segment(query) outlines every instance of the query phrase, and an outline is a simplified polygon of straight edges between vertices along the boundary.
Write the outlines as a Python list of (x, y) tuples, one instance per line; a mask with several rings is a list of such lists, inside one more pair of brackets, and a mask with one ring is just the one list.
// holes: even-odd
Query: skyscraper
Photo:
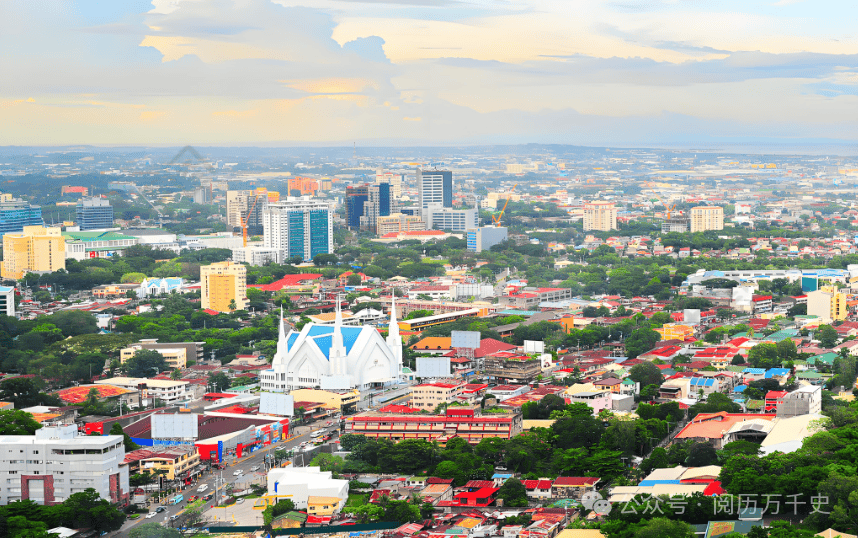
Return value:
[(329, 254), (333, 252), (333, 238), (332, 211), (327, 202), (312, 200), (308, 197), (290, 197), (285, 201), (269, 204), (263, 215), (264, 226), (263, 245), (265, 249), (278, 249), (281, 253), (281, 259), (286, 259), (299, 255), (304, 261), (310, 261), (318, 254)]
[(226, 261), (201, 267), (201, 305), (203, 309), (209, 309), (221, 312), (231, 312), (230, 305), (234, 300), (235, 310), (242, 310), (246, 309), (248, 302), (246, 294), (246, 266)]
[(248, 228), (248, 234), (253, 235), (257, 235), (263, 232), (262, 216), (265, 208), (269, 202), (269, 196), (267, 190), (263, 189), (258, 189), (254, 190), (233, 190), (227, 191), (227, 221), (228, 225), (234, 228), (240, 228), (246, 219), (246, 223)]
[(723, 208), (718, 206), (700, 206), (691, 208), (690, 215), (690, 232), (700, 232), (710, 230), (723, 230), (724, 224)]
[(76, 206), (76, 221), (80, 231), (107, 229), (113, 227), (114, 213), (113, 209), (109, 202), (106, 198), (96, 197), (82, 199)]
[(392, 198), (398, 200), (402, 194), (403, 173), (385, 172), (383, 168), (378, 168), (376, 174), (376, 184), (381, 184), (385, 183), (390, 185), (390, 191)]
[(600, 201), (596, 202), (585, 203), (584, 207), (583, 230), (586, 231), (594, 230), (601, 231), (617, 230), (617, 210), (613, 202)]
[(373, 232), (377, 232), (377, 226), (378, 218), (388, 216), (395, 212), (394, 209), (396, 204), (391, 192), (391, 185), (384, 183), (374, 185), (367, 186), (368, 199), (363, 206), (363, 213), (360, 219), (360, 225), (361, 229)]
[(345, 204), (346, 214), (346, 225), (351, 229), (358, 229), (361, 223), (360, 219), (364, 214), (364, 204), (369, 200), (368, 185), (346, 186)]
[(423, 170), (417, 169), (417, 180), (420, 208), (424, 210), (431, 205), (439, 205), (445, 208), (452, 208), (453, 194), (453, 187), (452, 172), (443, 170)]

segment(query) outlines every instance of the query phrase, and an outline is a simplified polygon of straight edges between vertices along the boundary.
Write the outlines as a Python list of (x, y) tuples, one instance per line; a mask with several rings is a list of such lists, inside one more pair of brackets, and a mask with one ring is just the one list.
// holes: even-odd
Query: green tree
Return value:
[(700, 467), (717, 464), (718, 460), (718, 455), (713, 445), (707, 442), (700, 442), (692, 445), (689, 450), (688, 458), (686, 464), (690, 467)]
[(123, 365), (126, 373), (129, 377), (146, 378), (156, 375), (159, 372), (166, 372), (169, 367), (164, 356), (156, 351), (143, 349), (135, 352), (133, 356)]
[(347, 285), (353, 287), (360, 286), (362, 282), (362, 278), (359, 274), (353, 273), (347, 277), (346, 281)]
[(88, 488), (82, 492), (71, 494), (63, 504), (63, 506), (73, 518), (73, 528), (90, 527), (100, 532), (118, 530), (125, 520), (125, 515), (108, 501), (100, 498), (97, 492), (92, 488)]
[(32, 414), (19, 410), (12, 410), (8, 411), (0, 411), (0, 435), (33, 435), (36, 430), (42, 428), (41, 424), (34, 420)]
[(69, 310), (57, 312), (50, 316), (51, 323), (61, 331), (64, 337), (77, 336), (85, 334), (92, 334), (98, 332), (98, 329), (95, 317), (89, 312), (78, 310)]
[(499, 488), (498, 497), (504, 501), (504, 506), (513, 507), (523, 507), (528, 505), (526, 488), (522, 482), (514, 478), (510, 478)]
[(229, 377), (223, 372), (219, 372), (215, 374), (209, 374), (208, 379), (208, 384), (213, 386), (212, 388), (214, 392), (221, 392), (231, 387), (231, 381)]
[(128, 530), (128, 538), (181, 538), (182, 534), (176, 529), (165, 527), (158, 523), (145, 523)]
[(820, 325), (814, 336), (819, 340), (821, 346), (825, 348), (832, 348), (837, 344), (838, 338), (837, 331), (830, 325)]
[(663, 381), (663, 376), (660, 369), (654, 364), (645, 360), (644, 362), (633, 365), (629, 372), (629, 377), (634, 381), (640, 383), (641, 388), (651, 385), (660, 386)]
[(129, 435), (125, 433), (120, 423), (118, 421), (113, 424), (110, 430), (110, 435), (122, 435), (124, 440), (123, 441), (126, 453), (140, 448), (140, 446), (133, 442)]
[(319, 467), (323, 472), (327, 471), (331, 471), (335, 473), (341, 473), (346, 460), (341, 457), (330, 454), (321, 453), (314, 457), (310, 464), (312, 466)]
[(798, 359), (798, 351), (792, 339), (786, 338), (776, 344), (778, 358), (779, 356), (782, 361), (793, 361)]
[(39, 386), (32, 379), (24, 378), (13, 378), (0, 383), (0, 401), (11, 401), (15, 403), (16, 407), (24, 408), (38, 405), (53, 406), (60, 406), (61, 404), (58, 398), (42, 393)]
[(646, 327), (641, 327), (634, 330), (631, 335), (626, 340), (626, 351), (629, 358), (633, 359), (642, 354), (653, 349), (655, 345), (661, 338), (659, 334), (651, 329)]
[(781, 360), (778, 356), (778, 350), (775, 344), (769, 343), (762, 343), (750, 348), (748, 355), (748, 361), (753, 367), (767, 369), (778, 367), (781, 365)]
[(136, 272), (132, 272), (123, 274), (120, 280), (121, 283), (142, 283), (146, 279), (146, 275), (144, 273)]
[(290, 499), (284, 499), (273, 505), (269, 505), (263, 512), (263, 521), (265, 526), (269, 527), (274, 519), (281, 515), (295, 510), (295, 503)]
[(662, 518), (655, 518), (650, 520), (641, 528), (635, 532), (634, 538), (693, 538), (694, 534), (693, 530), (686, 522)]

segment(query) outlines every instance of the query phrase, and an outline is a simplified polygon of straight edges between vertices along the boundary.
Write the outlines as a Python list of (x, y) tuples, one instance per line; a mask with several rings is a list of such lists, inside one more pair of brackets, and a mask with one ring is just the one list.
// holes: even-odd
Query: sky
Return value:
[(0, 145), (306, 145), (339, 144), (378, 145), (534, 143), (634, 146), (733, 143), (856, 143), (858, 133), (858, 2), (821, 0), (315, 0), (1, 0), (0, 17)]

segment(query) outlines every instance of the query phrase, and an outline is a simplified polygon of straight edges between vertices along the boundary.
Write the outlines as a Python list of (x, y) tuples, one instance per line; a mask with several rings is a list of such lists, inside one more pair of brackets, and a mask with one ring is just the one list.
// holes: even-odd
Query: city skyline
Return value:
[(848, 144), (858, 140), (858, 40), (849, 26), (858, 7), (839, 3), (784, 0), (756, 4), (734, 1), (629, 0), (624, 2), (365, 1), (325, 0), (306, 7), (290, 1), (250, 0), (157, 0), (110, 2), (9, 2), (0, 18), (0, 42), (9, 53), (3, 60), (4, 72), (11, 74), (0, 81), (0, 145), (258, 145), (376, 144), (380, 145), (537, 143), (656, 146), (722, 144)]

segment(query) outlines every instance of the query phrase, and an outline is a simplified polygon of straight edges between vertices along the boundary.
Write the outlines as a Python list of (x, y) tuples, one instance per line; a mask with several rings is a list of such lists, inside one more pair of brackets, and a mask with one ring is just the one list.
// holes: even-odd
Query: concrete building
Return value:
[(482, 439), (496, 437), (510, 439), (522, 433), (523, 422), (521, 413), (479, 415), (479, 408), (463, 407), (449, 407), (443, 415), (400, 415), (370, 411), (345, 418), (345, 433), (399, 441), (405, 439), (424, 439), (431, 442), (437, 440), (443, 442), (455, 436), (461, 437), (473, 445), (479, 443)]
[(154, 339), (141, 339), (139, 343), (133, 344), (131, 346), (138, 346), (143, 349), (159, 351), (163, 349), (185, 348), (185, 355), (188, 360), (194, 360), (198, 363), (204, 360), (203, 348), (204, 342), (165, 342), (161, 343)]
[(822, 386), (807, 385), (800, 388), (783, 396), (782, 400), (777, 407), (777, 417), (791, 417), (810, 414), (817, 414), (821, 413), (822, 405)]
[(401, 213), (392, 213), (391, 215), (378, 217), (377, 222), (377, 235), (382, 236), (392, 233), (397, 233), (415, 231), (421, 231), (426, 230), (426, 225), (421, 216), (415, 215), (409, 215)]
[(21, 232), (11, 232), (3, 235), (3, 250), (2, 277), (17, 280), (21, 278), (28, 272), (53, 272), (66, 267), (66, 250), (65, 241), (59, 228), (39, 226), (25, 226)]
[(44, 226), (45, 223), (43, 219), (40, 206), (34, 206), (22, 200), (13, 198), (8, 194), (0, 194), (0, 233), (4, 234), (15, 232), (20, 232), (27, 226)]
[(263, 248), (280, 250), (283, 259), (299, 256), (306, 261), (311, 261), (317, 254), (329, 254), (334, 251), (332, 210), (327, 202), (312, 200), (308, 197), (296, 198), (290, 197), (285, 201), (269, 204), (263, 214)]
[(308, 402), (319, 403), (328, 408), (335, 408), (342, 412), (350, 412), (356, 409), (361, 396), (360, 391), (356, 390), (340, 390), (302, 389), (295, 389), (289, 392), (296, 402)]
[(78, 202), (76, 209), (76, 223), (80, 231), (99, 230), (104, 230), (113, 227), (114, 215), (113, 209), (109, 202), (106, 198), (96, 197), (85, 198)]
[(502, 352), (494, 355), (485, 357), (484, 362), (484, 374), (499, 383), (531, 383), (541, 372), (541, 364), (540, 360), (524, 355), (519, 355), (509, 352)]
[(450, 230), (456, 232), (462, 232), (479, 227), (479, 217), (478, 210), (474, 209), (455, 209), (433, 205), (423, 210), (423, 215), (427, 229)]
[(700, 206), (694, 207), (690, 210), (690, 230), (692, 233), (710, 230), (723, 230), (724, 226), (724, 221), (723, 208), (719, 206)]
[(585, 203), (584, 207), (583, 230), (588, 231), (594, 230), (601, 231), (617, 230), (617, 210), (613, 202), (601, 201), (599, 202), (593, 202)]
[(819, 317), (822, 322), (827, 323), (837, 320), (845, 320), (847, 313), (847, 294), (840, 292), (833, 286), (823, 286), (819, 290), (813, 291), (807, 293), (807, 314)]
[(464, 383), (430, 383), (414, 386), (412, 390), (412, 395), (409, 406), (430, 412), (434, 411), (440, 404), (448, 404), (459, 401), (459, 397), (462, 393), (464, 387)]
[[(417, 169), (417, 181), (419, 200), (419, 206), (421, 210), (425, 210), (432, 206), (438, 206), (444, 208), (452, 208), (453, 190), (453, 185), (452, 172), (443, 170), (427, 170)], [(433, 226), (427, 225), (430, 229)]]
[(191, 394), (189, 390), (190, 383), (186, 381), (178, 381), (159, 379), (120, 377), (97, 380), (94, 384), (103, 385), (112, 385), (124, 388), (141, 391), (141, 395), (142, 399), (141, 403), (144, 407), (152, 405), (152, 400), (160, 400), (163, 405), (168, 405), (173, 404), (191, 399)]
[[(187, 361), (187, 350), (183, 347), (165, 347), (151, 350), (161, 354), (171, 369), (182, 369), (186, 367)], [(133, 357), (136, 353), (144, 349), (141, 344), (133, 344), (126, 348), (123, 348), (120, 352), (120, 362), (123, 364)]]
[(490, 248), (495, 245), (507, 240), (508, 235), (506, 227), (492, 226), (483, 226), (473, 229), (467, 230), (467, 247), (469, 251), (479, 253)]
[(378, 218), (388, 216), (392, 213), (396, 212), (396, 203), (390, 191), (390, 185), (385, 183), (374, 185), (369, 185), (367, 188), (368, 198), (363, 207), (363, 213), (360, 218), (360, 228), (377, 234)]
[(360, 219), (364, 213), (364, 205), (368, 200), (369, 196), (368, 191), (369, 185), (346, 186), (345, 198), (344, 201), (346, 217), (346, 224), (350, 229), (357, 230), (360, 226)]
[(227, 191), (227, 224), (233, 228), (240, 228), (246, 220), (249, 235), (257, 235), (263, 233), (263, 213), (268, 204), (269, 200), (267, 190), (263, 189), (255, 190), (231, 190)]
[(181, 446), (158, 447), (137, 449), (125, 455), (125, 461), (129, 466), (129, 472), (134, 469), (134, 474), (149, 474), (156, 473), (163, 474), (166, 480), (186, 479), (201, 472), (200, 464), (201, 460), (196, 446)]
[(349, 480), (332, 479), (332, 471), (323, 471), (318, 467), (298, 467), (290, 466), (285, 468), (276, 468), (269, 471), (267, 478), (268, 491), (265, 499), (270, 504), (276, 504), (279, 500), (291, 499), (297, 509), (307, 509), (310, 497), (316, 497), (335, 498), (339, 499), (336, 508), (330, 511), (334, 514), (341, 509), (348, 497)]
[(121, 256), (126, 249), (139, 243), (139, 238), (110, 231), (90, 231), (70, 232), (61, 232), (65, 242), (66, 259), (75, 259), (79, 261), (90, 258), (107, 258), (115, 256)]
[(234, 301), (235, 310), (243, 310), (247, 308), (248, 301), (246, 294), (246, 267), (229, 261), (212, 263), (211, 265), (200, 267), (201, 275), (202, 309), (210, 309), (219, 312), (231, 312), (230, 304)]
[(96, 436), (79, 436), (77, 425), (63, 425), (55, 427), (44, 427), (36, 431), (34, 435), (0, 436), (0, 499), (0, 505), (6, 505), (14, 501), (31, 500), (40, 505), (53, 505), (67, 500), (70, 495), (92, 488), (103, 498), (113, 503), (119, 503), (127, 499), (129, 494), (129, 482), (128, 467), (123, 465), (125, 454), (123, 437), (118, 435)]
[(404, 180), (404, 173), (385, 172), (383, 168), (379, 168), (376, 173), (376, 184), (382, 184), (387, 183), (390, 187), (390, 192), (393, 199), (398, 200), (402, 195), (402, 184)]
[(16, 288), (11, 286), (0, 286), (0, 315), (4, 315), (14, 317), (16, 314), (15, 298)]
[(570, 403), (583, 403), (587, 405), (593, 410), (593, 414), (596, 415), (603, 410), (612, 410), (612, 404), (611, 391), (607, 390), (597, 390), (593, 391), (579, 392), (567, 395), (566, 400)]

